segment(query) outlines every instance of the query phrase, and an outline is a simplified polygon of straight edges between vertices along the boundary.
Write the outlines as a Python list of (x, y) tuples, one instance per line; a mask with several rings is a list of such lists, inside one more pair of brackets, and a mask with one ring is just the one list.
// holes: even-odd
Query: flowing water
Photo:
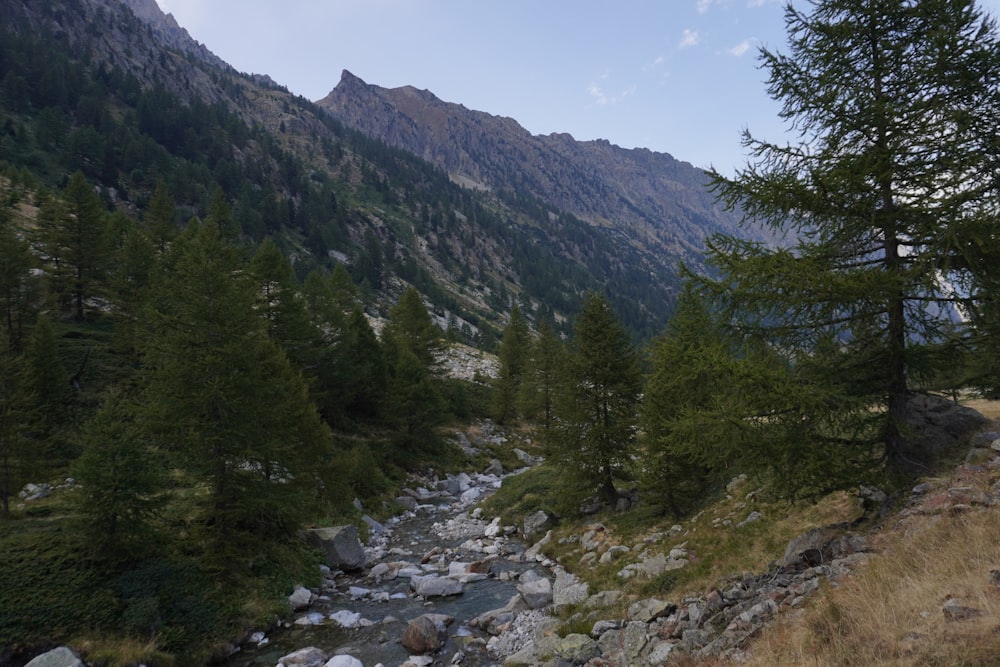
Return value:
[[(456, 620), (448, 626), (449, 635), (446, 646), (433, 656), (435, 665), (449, 665), (459, 652), (462, 667), (498, 664), (486, 655), (487, 634), (467, 624), (483, 612), (503, 607), (516, 595), (517, 577), (526, 569), (535, 568), (546, 575), (537, 564), (520, 562), (523, 545), (514, 540), (501, 537), (495, 541), (482, 539), (484, 523), (459, 503), (426, 504), (387, 525), (377, 550), (369, 549), (369, 553), (377, 553), (381, 562), (404, 562), (419, 568), (423, 555), (431, 554), (423, 568), (428, 573), (444, 569), (438, 574), (447, 575), (449, 562), (480, 562), (489, 568), (486, 578), (466, 583), (460, 595), (424, 599), (413, 595), (405, 571), (395, 578), (381, 581), (365, 578), (367, 570), (356, 575), (340, 574), (324, 583), (324, 595), (298, 616), (313, 614), (322, 619), (319, 625), (293, 625), (270, 630), (265, 645), (247, 644), (226, 663), (227, 667), (275, 667), (281, 657), (299, 649), (312, 646), (323, 649), (328, 655), (349, 654), (360, 660), (367, 667), (379, 664), (394, 667), (407, 661), (409, 654), (399, 641), (408, 622), (426, 613), (445, 614)], [(346, 629), (330, 618), (331, 614), (350, 619), (360, 613), (362, 626)], [(493, 545), (501, 552), (494, 556), (483, 552), (483, 541)]]

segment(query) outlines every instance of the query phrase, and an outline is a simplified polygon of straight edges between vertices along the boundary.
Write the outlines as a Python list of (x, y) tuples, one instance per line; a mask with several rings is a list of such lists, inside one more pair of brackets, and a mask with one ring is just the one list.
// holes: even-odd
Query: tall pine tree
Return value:
[(577, 490), (583, 494), (596, 493), (606, 502), (614, 505), (618, 495), (615, 482), (630, 475), (636, 443), (636, 431), (641, 383), (641, 375), (636, 352), (628, 336), (604, 297), (592, 293), (587, 295), (576, 321), (565, 373), (566, 382), (556, 407), (556, 426), (554, 432), (555, 454)]
[(793, 239), (794, 246), (774, 248), (733, 238), (715, 238), (710, 255), (723, 276), (713, 284), (745, 331), (756, 333), (793, 361), (785, 386), (798, 386), (796, 397), (783, 392), (774, 401), (772, 418), (764, 426), (800, 430), (807, 422), (815, 427), (802, 435), (814, 444), (798, 453), (808, 461), (817, 451), (836, 449), (842, 462), (859, 464), (841, 483), (850, 484), (879, 457), (891, 473), (912, 473), (925, 469), (905, 416), (915, 382), (932, 378), (943, 359), (939, 348), (953, 340), (954, 306), (988, 301), (984, 277), (969, 267), (996, 272), (980, 259), (996, 249), (995, 210), (1000, 188), (1000, 146), (994, 129), (1000, 112), (1000, 44), (995, 23), (985, 18), (972, 0), (816, 0), (806, 13), (787, 5), (788, 55), (761, 50), (770, 95), (783, 104), (781, 114), (800, 134), (798, 145), (778, 145), (744, 134), (753, 162), (733, 177), (713, 174), (721, 198), (751, 219)]
[(321, 486), (320, 476), (330, 454), (330, 437), (309, 398), (305, 382), (267, 332), (255, 309), (254, 285), (242, 270), (238, 251), (222, 237), (223, 230), (216, 224), (193, 225), (177, 244), (174, 270), (163, 283), (157, 316), (150, 322), (161, 334), (148, 339), (144, 425), (164, 450), (173, 452), (175, 464), (206, 490), (199, 498), (199, 523), (217, 562), (249, 561), (271, 539), (292, 534), (316, 504)]

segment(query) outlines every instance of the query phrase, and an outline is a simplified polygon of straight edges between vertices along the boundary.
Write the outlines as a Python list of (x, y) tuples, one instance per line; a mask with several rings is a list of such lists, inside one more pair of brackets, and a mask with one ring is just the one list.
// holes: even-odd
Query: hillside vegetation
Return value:
[[(306, 526), (363, 522), (358, 504), (380, 518), (393, 512), (392, 493), (415, 471), (440, 472), (476, 464), (446, 437), (448, 428), (484, 418), (523, 432), (547, 463), (512, 480), (488, 507), (518, 527), (539, 510), (556, 526), (545, 551), (597, 587), (622, 578), (627, 596), (693, 598), (674, 620), (654, 619), (678, 662), (743, 658), (776, 663), (988, 664), (995, 647), (990, 552), (997, 472), (992, 436), (969, 440), (984, 421), (953, 398), (993, 398), (998, 390), (1000, 143), (1000, 35), (972, 1), (879, 2), (822, 0), (807, 13), (788, 7), (789, 55), (761, 51), (772, 94), (801, 133), (801, 145), (777, 146), (745, 135), (756, 161), (732, 177), (709, 174), (714, 196), (679, 197), (663, 215), (705, 222), (696, 242), (639, 204), (650, 188), (621, 199), (633, 214), (613, 221), (612, 208), (574, 209), (603, 188), (600, 178), (576, 178), (569, 156), (608, 154), (609, 147), (519, 137), (549, 158), (519, 167), (526, 187), (515, 187), (459, 149), (440, 167), (353, 128), (267, 79), (236, 73), (143, 0), (14, 1), (0, 4), (0, 595), (0, 661), (16, 663), (53, 643), (72, 643), (96, 664), (199, 665), (223, 653), (248, 627), (277, 619), (292, 584), (315, 580), (317, 556), (298, 536)], [(650, 559), (671, 565), (653, 576), (623, 575), (617, 554), (641, 555), (651, 543), (670, 548)], [(460, 344), (496, 357), (496, 372), (450, 373)], [(737, 645), (703, 653), (702, 610), (709, 608)], [(790, 540), (811, 526), (832, 539), (775, 568)], [(733, 215), (793, 243), (782, 247), (735, 235)], [(413, 95), (346, 80), (367, 103)], [(563, 632), (589, 633), (583, 610), (568, 610)], [(417, 116), (456, 112), (428, 93)], [(562, 178), (573, 201), (555, 202), (545, 193)], [(767, 630), (755, 624), (781, 605), (790, 612)]]

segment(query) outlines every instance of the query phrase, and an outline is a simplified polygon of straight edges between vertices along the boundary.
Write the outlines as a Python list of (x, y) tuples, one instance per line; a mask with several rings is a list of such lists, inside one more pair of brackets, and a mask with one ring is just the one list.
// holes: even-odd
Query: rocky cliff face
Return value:
[(717, 231), (736, 233), (738, 220), (734, 214), (722, 210), (709, 191), (706, 173), (669, 155), (642, 149), (624, 149), (603, 140), (580, 142), (568, 134), (532, 135), (512, 119), (492, 115), (440, 100), (430, 92), (407, 86), (390, 90), (369, 84), (345, 70), (338, 85), (318, 104), (348, 126), (417, 155), (445, 169), (454, 180), (465, 185), (490, 190), (526, 191), (552, 205), (597, 225), (609, 225), (628, 232), (634, 244), (649, 245), (689, 260), (701, 252), (705, 236)]

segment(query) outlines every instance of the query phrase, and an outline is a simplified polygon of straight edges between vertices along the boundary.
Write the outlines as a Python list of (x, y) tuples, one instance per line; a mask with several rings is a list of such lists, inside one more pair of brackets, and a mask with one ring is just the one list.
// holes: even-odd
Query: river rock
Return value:
[(323, 667), (327, 660), (327, 655), (322, 649), (315, 647), (306, 647), (293, 652), (284, 656), (279, 659), (279, 665), (286, 667)]
[(439, 577), (435, 575), (428, 575), (424, 576), (415, 576), (410, 579), (410, 588), (418, 595), (424, 597), (434, 597), (458, 595), (464, 591), (461, 582), (448, 577)]
[(358, 535), (357, 528), (352, 525), (313, 529), (306, 532), (307, 542), (323, 551), (330, 566), (348, 571), (361, 569), (365, 562), (365, 552)]
[(517, 585), (517, 590), (530, 609), (538, 609), (546, 606), (553, 601), (552, 586), (550, 580), (546, 578), (538, 578)]
[(308, 607), (312, 601), (313, 595), (310, 590), (301, 586), (297, 586), (292, 594), (287, 597), (293, 611), (299, 611)]
[(25, 667), (83, 667), (83, 663), (72, 650), (64, 646), (49, 651), (33, 658)]
[(452, 617), (440, 614), (425, 614), (416, 618), (407, 625), (401, 640), (402, 645), (408, 650), (418, 654), (423, 654), (435, 652), (441, 648), (447, 638), (447, 625), (454, 620)]
[(363, 663), (359, 660), (349, 655), (340, 655), (330, 658), (323, 667), (364, 667)]
[(499, 460), (494, 458), (490, 462), (483, 474), (495, 477), (503, 477), (504, 471), (502, 464)]
[(395, 498), (395, 502), (402, 507), (407, 510), (411, 511), (415, 511), (418, 507), (418, 503), (416, 499), (411, 496), (403, 495)]

